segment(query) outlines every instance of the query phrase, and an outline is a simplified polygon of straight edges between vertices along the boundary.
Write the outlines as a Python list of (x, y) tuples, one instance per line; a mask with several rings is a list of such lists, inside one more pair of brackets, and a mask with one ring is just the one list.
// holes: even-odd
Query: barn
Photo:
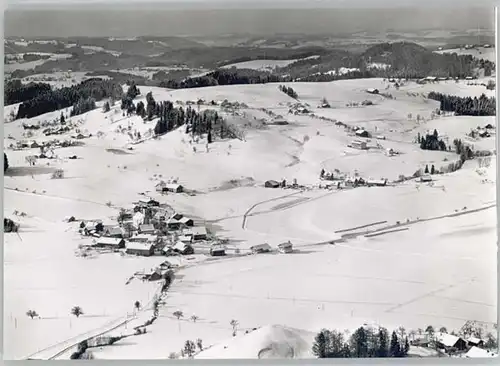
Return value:
[(193, 241), (202, 240), (206, 240), (207, 238), (207, 230), (205, 227), (201, 226), (199, 227), (192, 227), (192, 228), (185, 231), (184, 230), (184, 235), (193, 237)]
[(449, 334), (441, 332), (437, 333), (435, 338), (437, 347), (444, 350), (448, 353), (454, 351), (454, 350), (461, 351), (465, 350), (467, 347), (467, 342), (463, 339), (459, 337)]
[(103, 235), (104, 236), (114, 238), (123, 238), (125, 235), (125, 233), (124, 229), (117, 226), (113, 227), (108, 227), (104, 228)]
[(278, 188), (280, 187), (280, 183), (274, 180), (268, 180), (269, 181), (266, 181), (264, 186), (266, 187), (264, 188)]
[(145, 242), (147, 243), (141, 242), (128, 242), (126, 248), (126, 253), (131, 255), (144, 256), (152, 256), (154, 253), (154, 245), (150, 242)]
[(193, 219), (187, 218), (188, 217), (183, 217), (177, 221), (181, 222), (180, 223), (186, 226), (190, 227), (194, 226), (194, 222)]
[(359, 129), (357, 130), (356, 130), (355, 134), (357, 135), (355, 136), (366, 138), (370, 137), (370, 136), (369, 132), (363, 129)]
[(367, 143), (364, 141), (363, 141), (356, 140), (351, 142), (350, 147), (357, 149), (364, 150), (368, 149), (367, 148)]
[(166, 184), (162, 191), (165, 191), (175, 193), (182, 193), (184, 189), (182, 185), (178, 184)]
[(178, 253), (185, 255), (189, 255), (194, 254), (194, 250), (192, 246), (189, 244), (179, 241), (172, 247), (172, 250)]
[(379, 90), (374, 88), (368, 88), (366, 91), (371, 94), (379, 94)]
[(125, 240), (120, 238), (102, 237), (96, 240), (94, 245), (93, 246), (98, 248), (119, 249), (125, 248)]

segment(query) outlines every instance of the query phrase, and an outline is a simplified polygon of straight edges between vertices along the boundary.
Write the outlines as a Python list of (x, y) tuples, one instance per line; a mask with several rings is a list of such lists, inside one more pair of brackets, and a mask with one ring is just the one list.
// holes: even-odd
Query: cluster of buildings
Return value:
[(496, 354), (484, 348), (485, 344), (484, 340), (473, 336), (465, 338), (456, 335), (440, 332), (435, 334), (432, 341), (427, 339), (421, 339), (411, 342), (413, 346), (432, 347), (451, 356), (456, 356), (468, 358), (481, 358), (496, 357)]
[[(136, 203), (132, 209), (120, 211), (117, 223), (105, 223), (98, 221), (80, 222), (80, 232), (84, 235), (94, 237), (90, 247), (124, 252), (130, 255), (146, 256), (161, 255), (187, 255), (194, 254), (193, 244), (206, 241), (209, 235), (205, 226), (196, 226), (194, 219), (187, 217), (182, 214), (174, 212), (170, 207), (150, 198), (143, 198)], [(212, 253), (218, 253), (213, 255), (220, 255), (220, 250), (216, 249)]]

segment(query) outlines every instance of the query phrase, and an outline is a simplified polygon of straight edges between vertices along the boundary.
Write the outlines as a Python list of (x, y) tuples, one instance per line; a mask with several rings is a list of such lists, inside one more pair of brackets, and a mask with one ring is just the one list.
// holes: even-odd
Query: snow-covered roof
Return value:
[(225, 251), (225, 246), (220, 244), (216, 244), (211, 247), (211, 251), (213, 252), (220, 251)]
[(181, 241), (179, 241), (171, 248), (173, 249), (181, 251), (185, 251), (184, 250), (189, 247), (189, 244), (185, 243)]
[(129, 242), (126, 244), (126, 248), (128, 249), (143, 250), (149, 250), (151, 249), (153, 245), (152, 243), (134, 242)]
[(156, 240), (156, 236), (148, 234), (139, 234), (130, 238), (130, 240), (135, 241), (133, 240), (140, 241), (151, 241), (151, 242)]
[(178, 240), (182, 242), (186, 242), (190, 243), (192, 241), (192, 237), (190, 236), (182, 235), (184, 236), (180, 236), (179, 235)]
[(466, 340), (469, 342), (476, 344), (480, 343), (482, 340), (479, 338), (471, 336), (472, 337), (468, 337)]
[(188, 222), (189, 220), (193, 220), (187, 217), (183, 217), (177, 221), (179, 221), (179, 222), (184, 224)]
[(253, 246), (249, 248), (253, 250), (258, 249), (266, 249), (270, 250), (271, 248), (269, 244), (265, 243), (264, 243), (262, 244), (253, 245)]
[(153, 231), (155, 230), (153, 225), (151, 224), (143, 224), (139, 226), (139, 229), (142, 231)]
[(106, 229), (106, 232), (110, 234), (108, 235), (115, 235), (124, 234), (125, 232), (125, 230), (120, 227), (116, 226), (114, 227), (113, 227)]
[(437, 341), (445, 346), (450, 347), (454, 346), (460, 339), (459, 337), (449, 334), (440, 332), (436, 334), (436, 341)]
[(494, 353), (474, 346), (465, 354), (465, 357), (470, 358), (488, 358), (494, 357), (498, 356)]
[(370, 179), (366, 181), (368, 182), (366, 183), (371, 184), (384, 184), (388, 181), (385, 179)]
[(166, 188), (171, 189), (175, 189), (182, 188), (182, 185), (179, 184), (169, 183), (165, 185)]
[(96, 240), (96, 244), (100, 245), (104, 245), (119, 246), (123, 239), (117, 238), (104, 237), (100, 237), (100, 238)]
[(193, 227), (188, 230), (184, 231), (185, 235), (205, 235), (207, 234), (207, 230), (205, 227), (201, 226), (197, 227)]
[(292, 244), (289, 240), (288, 242), (284, 242), (279, 244), (278, 245), (279, 248), (292, 247)]

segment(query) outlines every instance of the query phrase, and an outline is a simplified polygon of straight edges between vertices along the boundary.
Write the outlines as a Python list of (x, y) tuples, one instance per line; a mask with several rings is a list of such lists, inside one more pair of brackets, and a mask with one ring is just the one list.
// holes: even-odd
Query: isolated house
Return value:
[(125, 246), (125, 240), (120, 238), (100, 237), (102, 238), (98, 238), (93, 246), (98, 248), (119, 249), (124, 248)]
[(366, 183), (369, 186), (385, 186), (387, 185), (387, 181), (386, 179), (382, 179), (378, 180), (370, 179), (371, 180), (367, 180)]
[(366, 91), (371, 94), (379, 94), (379, 90), (374, 88), (368, 88)]
[(172, 247), (172, 250), (178, 253), (185, 255), (189, 255), (194, 254), (194, 250), (192, 246), (189, 244), (179, 241)]
[(461, 351), (467, 349), (467, 342), (463, 339), (459, 337), (449, 334), (440, 332), (436, 334), (436, 344), (438, 348), (443, 349), (447, 352), (452, 350), (456, 350)]
[(364, 141), (363, 141), (356, 140), (351, 142), (350, 147), (357, 149), (364, 150), (368, 149), (367, 148), (367, 143)]
[(155, 231), (155, 229), (153, 225), (151, 224), (144, 224), (139, 226), (139, 233), (144, 234), (153, 234)]
[(370, 137), (370, 136), (369, 132), (363, 129), (359, 129), (355, 132), (356, 136), (366, 138)]
[(266, 253), (271, 252), (271, 248), (269, 244), (265, 243), (264, 244), (260, 244), (250, 247), (250, 251), (251, 250), (253, 254), (264, 253)]
[(269, 180), (267, 181), (266, 181), (264, 186), (266, 187), (264, 188), (279, 188), (280, 186), (279, 182), (278, 182), (274, 180)]
[(184, 190), (182, 185), (178, 184), (166, 184), (163, 190), (164, 191), (176, 193), (182, 193), (183, 191)]
[(194, 242), (195, 241), (202, 240), (206, 240), (207, 238), (207, 230), (205, 227), (199, 226), (201, 227), (193, 227), (189, 229), (184, 232), (184, 235), (188, 236), (192, 236)]
[(226, 255), (225, 248), (223, 245), (213, 245), (210, 249), (210, 255), (213, 256), (224, 256)]
[(483, 128), (488, 129), (494, 129), (494, 126), (490, 124), (488, 124)]
[(154, 253), (154, 246), (152, 243), (136, 242), (128, 242), (126, 248), (126, 253), (131, 255), (146, 256), (152, 256)]
[(293, 246), (291, 242), (289, 241), (287, 242), (285, 242), (278, 245), (278, 249), (280, 253), (289, 253), (293, 252)]
[(428, 175), (424, 175), (420, 177), (420, 181), (423, 182), (431, 182), (433, 180), (431, 175), (427, 174)]

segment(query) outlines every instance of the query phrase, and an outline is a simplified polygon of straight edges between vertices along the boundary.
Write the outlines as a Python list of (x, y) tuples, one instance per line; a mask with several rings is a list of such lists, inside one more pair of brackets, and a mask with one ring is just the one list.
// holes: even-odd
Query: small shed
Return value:
[(266, 187), (264, 188), (278, 188), (280, 187), (280, 183), (274, 180), (268, 180), (269, 181), (266, 181), (264, 186)]
[(154, 253), (154, 246), (152, 243), (136, 242), (128, 242), (126, 248), (126, 253), (131, 255), (146, 256), (152, 256)]
[(379, 90), (374, 88), (368, 88), (366, 91), (371, 94), (379, 94)]
[(139, 225), (139, 233), (142, 234), (154, 234), (155, 230), (154, 226), (151, 224), (141, 224), (143, 225)]
[(265, 243), (264, 244), (260, 244), (250, 247), (250, 251), (251, 250), (253, 254), (262, 253), (266, 253), (271, 252), (271, 248), (269, 244)]
[(433, 180), (431, 175), (427, 174), (426, 175), (422, 175), (420, 178), (420, 181), (423, 182), (431, 182)]
[(171, 192), (176, 193), (182, 193), (183, 191), (184, 190), (182, 185), (178, 184), (173, 184), (166, 184), (163, 189), (163, 191)]
[(181, 222), (180, 223), (186, 226), (190, 227), (194, 226), (194, 222), (193, 219), (187, 218), (188, 217), (183, 217), (177, 221)]
[(210, 255), (213, 256), (225, 256), (226, 254), (225, 248), (223, 245), (217, 244), (218, 245), (213, 245), (210, 249)]
[(184, 234), (187, 236), (192, 236), (193, 240), (193, 241), (202, 240), (206, 240), (207, 238), (207, 230), (204, 226), (200, 226), (198, 227), (193, 227), (185, 231)]
[(436, 344), (438, 348), (443, 349), (448, 352), (452, 350), (456, 350), (461, 351), (467, 349), (467, 342), (463, 339), (457, 336), (445, 333), (436, 333)]
[(101, 248), (120, 249), (125, 247), (125, 240), (120, 238), (103, 237), (99, 237), (95, 242), (94, 247)]
[(194, 250), (192, 246), (189, 244), (179, 241), (171, 248), (176, 252), (185, 255), (189, 255), (194, 254)]
[(289, 241), (282, 243), (278, 245), (278, 251), (281, 253), (292, 253), (293, 251), (293, 246), (291, 242)]

